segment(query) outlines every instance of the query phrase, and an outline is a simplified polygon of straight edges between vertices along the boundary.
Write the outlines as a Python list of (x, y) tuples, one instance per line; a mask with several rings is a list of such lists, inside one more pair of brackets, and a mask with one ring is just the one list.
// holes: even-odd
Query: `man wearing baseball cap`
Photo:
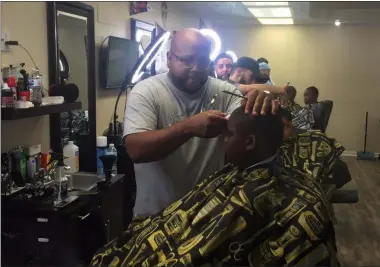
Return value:
[(282, 94), (285, 90), (285, 86), (273, 86), (266, 84), (269, 80), (269, 76), (261, 74), (260, 70), (259, 65), (253, 58), (247, 57), (242, 57), (237, 60), (238, 61), (234, 64), (232, 72), (228, 81), (233, 84), (239, 88), (240, 92), (244, 95), (248, 93), (249, 91), (253, 90), (270, 91), (273, 93), (277, 93)]
[(251, 84), (256, 83), (256, 78), (260, 77), (261, 75), (260, 76), (259, 64), (253, 59), (249, 57), (242, 57), (237, 60), (237, 61), (234, 66), (231, 74), (230, 79), (233, 83), (244, 84)]
[(269, 85), (274, 85), (274, 84), (270, 77), (270, 73), (271, 69), (268, 63), (264, 62), (260, 62), (262, 63), (259, 63), (259, 68), (261, 75), (264, 75), (268, 77), (270, 79), (265, 83)]

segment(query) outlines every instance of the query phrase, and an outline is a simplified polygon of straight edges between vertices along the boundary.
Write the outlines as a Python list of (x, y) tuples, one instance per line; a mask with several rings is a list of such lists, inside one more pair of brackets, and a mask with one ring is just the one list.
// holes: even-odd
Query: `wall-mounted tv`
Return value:
[(139, 43), (135, 41), (123, 38), (112, 36), (108, 36), (108, 45), (103, 45), (100, 50), (100, 66), (99, 70), (100, 78), (100, 83), (102, 87), (107, 89), (116, 88), (120, 88), (126, 80), (131, 78), (133, 68), (136, 63), (138, 59), (139, 53), (138, 47)]

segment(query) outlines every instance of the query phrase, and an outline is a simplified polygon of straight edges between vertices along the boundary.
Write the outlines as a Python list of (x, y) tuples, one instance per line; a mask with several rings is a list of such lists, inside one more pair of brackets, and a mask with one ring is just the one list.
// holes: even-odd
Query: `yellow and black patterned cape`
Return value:
[(92, 261), (91, 266), (257, 266), (315, 266), (319, 264), (337, 266), (335, 252), (335, 243), (329, 208), (320, 186), (321, 180), (330, 172), (332, 163), (343, 151), (343, 147), (323, 134), (316, 132), (308, 132), (282, 144), (277, 162), (280, 168), (273, 165), (263, 165), (252, 169), (240, 170), (229, 164), (199, 184), (182, 198), (172, 204), (156, 215), (141, 219), (136, 218), (122, 235), (108, 244), (95, 255)]

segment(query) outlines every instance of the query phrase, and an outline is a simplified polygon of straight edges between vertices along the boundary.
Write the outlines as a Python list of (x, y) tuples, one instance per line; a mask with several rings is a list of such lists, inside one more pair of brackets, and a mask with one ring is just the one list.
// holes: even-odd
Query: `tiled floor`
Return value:
[(380, 161), (357, 161), (355, 157), (344, 157), (343, 159), (347, 164), (352, 176), (352, 181), (343, 188), (348, 189), (355, 189), (359, 191), (359, 203), (355, 204), (338, 204), (334, 205), (335, 214), (337, 219), (336, 232), (339, 252), (342, 263), (347, 266), (380, 266)]

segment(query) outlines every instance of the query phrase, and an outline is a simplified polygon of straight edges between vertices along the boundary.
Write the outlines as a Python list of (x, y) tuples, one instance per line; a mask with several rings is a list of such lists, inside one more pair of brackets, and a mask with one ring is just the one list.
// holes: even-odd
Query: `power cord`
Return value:
[(37, 66), (37, 65), (34, 60), (29, 51), (17, 41), (5, 41), (5, 45), (12, 46), (18, 46), (22, 48), (29, 56), (33, 63), (35, 68), (38, 70), (40, 69)]
[[(39, 71), (39, 69), (33, 58), (28, 50), (17, 41), (5, 41), (5, 45), (10, 46), (18, 46), (20, 47), (27, 53), (34, 65), (35, 69)], [(46, 88), (42, 86), (43, 91), (46, 91), (49, 95), (49, 91)]]

